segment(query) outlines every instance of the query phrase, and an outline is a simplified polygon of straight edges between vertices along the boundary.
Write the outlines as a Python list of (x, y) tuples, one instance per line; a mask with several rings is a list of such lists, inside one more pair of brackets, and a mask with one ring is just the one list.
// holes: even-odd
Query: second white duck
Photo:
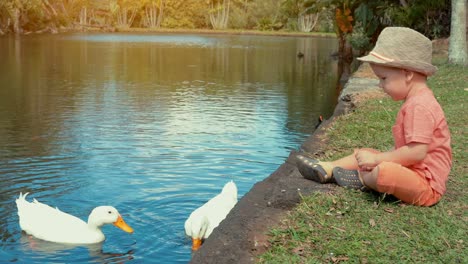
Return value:
[(200, 207), (193, 211), (185, 223), (185, 233), (192, 238), (192, 250), (198, 250), (201, 245), (203, 240), (209, 237), (212, 232), (227, 215), (235, 205), (237, 202), (237, 187), (233, 181), (226, 183), (221, 192)]

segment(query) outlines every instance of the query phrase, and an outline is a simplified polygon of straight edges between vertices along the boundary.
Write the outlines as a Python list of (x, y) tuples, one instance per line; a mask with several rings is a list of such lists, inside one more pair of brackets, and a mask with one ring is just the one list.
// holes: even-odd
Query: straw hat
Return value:
[(432, 56), (432, 42), (422, 34), (409, 28), (401, 27), (386, 27), (380, 34), (373, 50), (366, 56), (358, 58), (359, 60), (384, 66), (400, 68), (418, 72), (428, 76), (433, 75), (437, 70), (437, 68), (431, 64)]

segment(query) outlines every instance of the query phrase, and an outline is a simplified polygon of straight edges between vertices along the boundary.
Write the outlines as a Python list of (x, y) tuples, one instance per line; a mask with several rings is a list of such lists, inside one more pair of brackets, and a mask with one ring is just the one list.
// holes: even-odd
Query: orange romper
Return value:
[(452, 163), (452, 156), (450, 144), (450, 134), (443, 110), (435, 98), (431, 90), (427, 88), (415, 95), (407, 99), (403, 104), (397, 116), (395, 124), (392, 129), (395, 146), (395, 149), (414, 142), (428, 144), (428, 152), (425, 158), (420, 162), (407, 167), (402, 166), (399, 164), (388, 162), (383, 162), (378, 165), (379, 170), (379, 174), (377, 178), (377, 191), (393, 195), (404, 202), (416, 205), (426, 206), (430, 206), (438, 202), (446, 190), (446, 184)]

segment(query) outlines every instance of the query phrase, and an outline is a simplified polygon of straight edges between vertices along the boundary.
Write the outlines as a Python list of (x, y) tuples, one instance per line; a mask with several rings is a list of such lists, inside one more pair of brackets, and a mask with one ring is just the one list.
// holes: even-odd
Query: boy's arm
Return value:
[(376, 154), (365, 150), (361, 150), (356, 153), (356, 158), (358, 162), (359, 167), (364, 170), (371, 170), (379, 164), (384, 161), (397, 163), (403, 166), (409, 166), (417, 163), (421, 161), (426, 157), (428, 149), (428, 144), (420, 143), (410, 143), (406, 145), (394, 150), (386, 152)]

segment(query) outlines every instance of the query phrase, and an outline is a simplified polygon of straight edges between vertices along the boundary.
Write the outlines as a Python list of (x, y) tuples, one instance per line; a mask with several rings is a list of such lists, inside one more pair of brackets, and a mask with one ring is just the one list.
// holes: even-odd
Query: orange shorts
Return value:
[[(406, 203), (421, 206), (430, 206), (436, 204), (441, 199), (441, 195), (432, 189), (428, 180), (422, 175), (420, 175), (415, 171), (396, 163), (390, 162), (381, 162), (376, 168), (379, 170), (377, 178), (377, 191), (383, 193), (391, 194), (402, 201)], [(364, 149), (372, 152), (379, 153), (378, 151), (371, 149)]]

